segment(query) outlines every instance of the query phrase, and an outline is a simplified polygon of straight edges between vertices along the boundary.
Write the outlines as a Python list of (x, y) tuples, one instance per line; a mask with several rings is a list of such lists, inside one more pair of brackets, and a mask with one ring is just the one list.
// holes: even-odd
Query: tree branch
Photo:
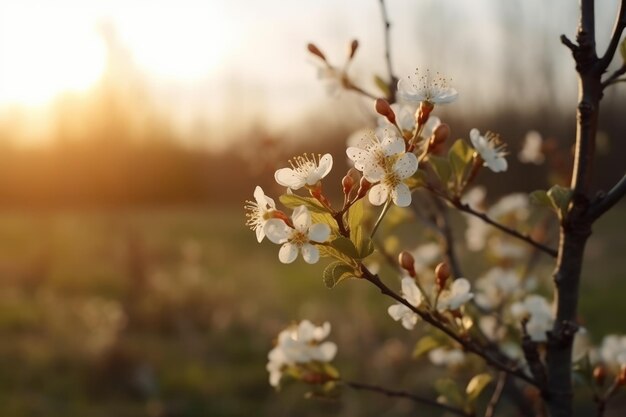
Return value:
[(378, 393), (393, 398), (403, 398), (408, 399), (419, 404), (422, 404), (441, 409), (453, 414), (466, 417), (470, 417), (472, 415), (467, 413), (463, 410), (446, 404), (440, 403), (435, 400), (417, 395), (404, 391), (397, 391), (374, 385), (366, 384), (352, 381), (340, 380), (337, 381), (355, 390), (361, 390)]
[(600, 65), (603, 72), (608, 67), (612, 60), (618, 47), (622, 32), (626, 27), (626, 0), (622, 0), (620, 3), (619, 10), (616, 18), (611, 37), (610, 42), (605, 53), (600, 60)]
[(461, 345), (466, 351), (471, 352), (484, 359), (486, 363), (498, 370), (506, 372), (532, 385), (537, 386), (537, 382), (518, 368), (516, 363), (505, 363), (501, 362), (500, 358), (495, 358), (486, 351), (483, 346), (479, 345), (474, 341), (465, 337), (459, 335), (439, 321), (432, 313), (418, 309), (388, 287), (384, 284), (378, 275), (372, 273), (362, 263), (360, 266), (363, 278), (378, 287), (381, 292), (386, 295), (407, 307), (429, 324), (441, 331)]
[(436, 222), (439, 228), (443, 243), (446, 257), (452, 272), (455, 279), (459, 278), (463, 276), (458, 259), (458, 258), (454, 249), (454, 242), (448, 216), (447, 208), (437, 197), (432, 196), (435, 205), (437, 209)]
[(499, 373), (498, 381), (491, 398), (487, 406), (484, 417), (494, 417), (496, 408), (500, 400), (505, 386), (507, 381), (507, 375), (504, 371)]
[(622, 75), (626, 74), (626, 64), (625, 64), (620, 67), (620, 68), (613, 72), (613, 74), (604, 81), (602, 83), (602, 88), (604, 89), (613, 84), (615, 84), (624, 81), (624, 79), (622, 79), (618, 78)]
[(592, 221), (595, 221), (616, 204), (626, 195), (626, 173), (607, 194), (600, 197), (596, 201), (592, 202), (588, 210), (587, 215)]
[(502, 224), (497, 222), (489, 217), (486, 213), (481, 213), (473, 209), (467, 204), (451, 201), (454, 206), (461, 211), (482, 219), (485, 222), (508, 234), (513, 237), (525, 242), (551, 256), (556, 258), (558, 251), (534, 240), (528, 235), (523, 234)]
[(390, 31), (391, 25), (388, 16), (385, 4), (385, 0), (380, 0), (381, 14), (384, 26), (384, 36), (385, 54), (385, 58), (387, 69), (388, 75), (390, 80), (388, 84), (389, 95), (388, 99), (390, 103), (395, 103), (396, 87), (398, 79), (395, 75), (393, 69), (390, 48), (391, 50), (390, 39)]

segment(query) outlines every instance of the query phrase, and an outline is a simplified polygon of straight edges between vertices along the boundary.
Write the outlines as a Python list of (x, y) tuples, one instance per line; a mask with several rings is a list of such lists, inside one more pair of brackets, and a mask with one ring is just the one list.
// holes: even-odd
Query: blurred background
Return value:
[[(377, 0), (234, 0), (70, 1), (0, 0), (0, 416), (97, 416), (402, 415), (410, 404), (387, 401), (372, 402), (350, 392), (340, 401), (310, 402), (295, 387), (277, 395), (267, 383), (266, 358), (274, 337), (288, 322), (305, 318), (333, 323), (341, 370), (357, 379), (423, 385), (417, 362), (410, 373), (406, 366), (414, 339), (386, 317), (387, 302), (365, 285), (346, 285), (329, 292), (319, 278), (323, 266), (281, 265), (272, 244), (258, 245), (252, 232), (245, 227), (243, 205), (258, 184), (274, 197), (283, 191), (273, 183), (273, 170), (286, 165), (286, 159), (301, 152), (333, 152), (335, 181), (345, 172), (345, 139), (359, 127), (376, 125), (372, 101), (347, 91), (330, 97), (317, 77), (317, 64), (305, 48), (313, 41), (334, 65), (343, 66), (351, 39), (361, 42), (349, 72), (362, 88), (378, 95), (373, 76), (388, 78), (384, 58), (383, 25)], [(571, 55), (559, 42), (559, 34), (575, 35), (577, 12), (575, 1), (522, 1), (388, 0), (394, 70), (400, 77), (424, 67), (448, 76), (461, 95), (457, 102), (435, 112), (452, 127), (453, 137), (466, 137), (471, 127), (499, 132), (509, 145), (511, 169), (496, 183), (484, 174), (492, 198), (513, 191), (529, 191), (550, 186), (545, 166), (522, 166), (516, 156), (528, 131), (536, 130), (567, 154), (573, 142), (577, 88)], [(596, 341), (609, 332), (624, 331), (620, 291), (605, 292), (607, 287), (625, 290), (622, 232), (626, 211), (622, 205), (599, 222), (589, 247), (582, 315), (592, 325)], [(625, 91), (621, 85), (608, 90), (603, 100), (595, 188), (607, 188), (623, 174)], [(618, 1), (597, 2), (598, 49), (606, 47)]]

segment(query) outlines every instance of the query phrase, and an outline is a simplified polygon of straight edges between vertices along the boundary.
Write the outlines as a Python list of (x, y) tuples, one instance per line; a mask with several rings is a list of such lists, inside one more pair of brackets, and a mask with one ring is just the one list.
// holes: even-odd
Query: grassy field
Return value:
[[(300, 261), (286, 267), (277, 261), (277, 247), (268, 243), (258, 245), (252, 232), (245, 228), (242, 207), (102, 212), (0, 213), (0, 416), (211, 416), (292, 415), (391, 416), (408, 414), (411, 404), (346, 392), (340, 401), (312, 401), (303, 399), (304, 388), (293, 386), (278, 394), (267, 384), (266, 357), (276, 333), (292, 320), (332, 321), (332, 338), (340, 347), (337, 364), (346, 377), (401, 388), (427, 387), (428, 380), (444, 372), (408, 359), (417, 335), (405, 332), (389, 319), (385, 311), (390, 303), (363, 283), (354, 281), (330, 291), (321, 282), (322, 265), (306, 266)], [(598, 224), (588, 250), (581, 315), (599, 340), (605, 332), (624, 332), (625, 259), (623, 255), (626, 211), (622, 206)]]

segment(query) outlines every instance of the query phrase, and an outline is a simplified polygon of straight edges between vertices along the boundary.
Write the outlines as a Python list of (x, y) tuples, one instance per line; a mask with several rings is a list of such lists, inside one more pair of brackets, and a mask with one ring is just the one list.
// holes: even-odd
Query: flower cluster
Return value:
[(321, 326), (316, 326), (307, 320), (303, 320), (297, 325), (293, 325), (280, 332), (277, 339), (276, 346), (269, 352), (268, 361), (266, 368), (269, 373), (269, 381), (271, 386), (278, 387), (285, 372), (291, 368), (296, 368), (296, 370), (312, 371), (315, 368), (307, 369), (307, 364), (316, 363), (326, 363), (333, 360), (337, 352), (337, 347), (335, 343), (326, 341), (322, 341), (329, 336), (331, 329), (330, 323), (326, 322)]

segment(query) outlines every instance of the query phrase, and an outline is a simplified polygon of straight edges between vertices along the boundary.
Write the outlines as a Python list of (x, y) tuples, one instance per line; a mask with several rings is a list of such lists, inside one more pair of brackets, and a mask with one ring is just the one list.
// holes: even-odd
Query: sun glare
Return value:
[(62, 93), (85, 91), (98, 82), (107, 66), (107, 46), (100, 30), (102, 23), (110, 24), (122, 46), (129, 51), (137, 70), (143, 75), (159, 80), (194, 81), (211, 75), (218, 69), (229, 52), (228, 45), (234, 34), (218, 3), (214, 1), (201, 2), (188, 0), (151, 2), (103, 1), (86, 2), (69, 0), (50, 3), (33, 0), (14, 2), (0, 0), (0, 105), (14, 104), (36, 106), (48, 104)]

